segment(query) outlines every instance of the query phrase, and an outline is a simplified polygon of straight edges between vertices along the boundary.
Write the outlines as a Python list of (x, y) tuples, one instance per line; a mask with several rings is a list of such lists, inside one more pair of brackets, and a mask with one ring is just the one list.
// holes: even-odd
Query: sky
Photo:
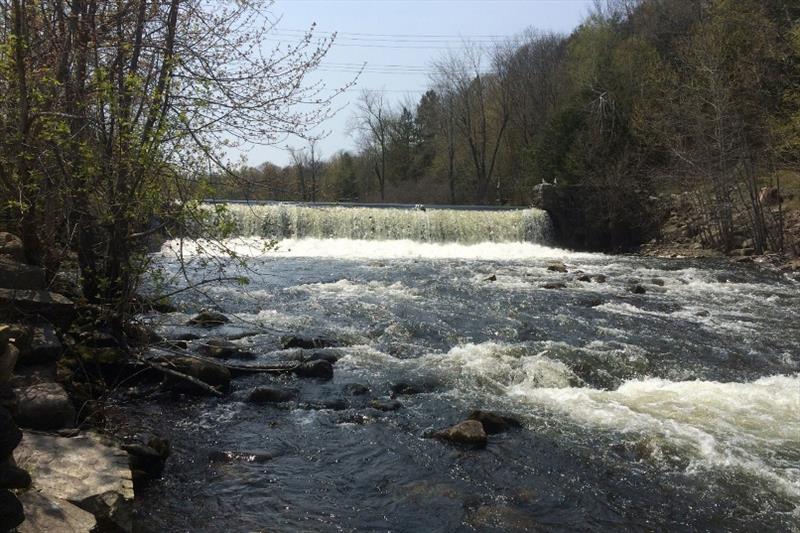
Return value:
[[(517, 35), (528, 28), (568, 33), (581, 22), (593, 4), (593, 0), (277, 0), (271, 10), (273, 16), (281, 19), (270, 38), (272, 42), (295, 40), (314, 23), (321, 37), (337, 31), (335, 44), (311, 78), (323, 81), (329, 88), (342, 87), (353, 79), (361, 64), (367, 64), (355, 87), (339, 97), (335, 107), (342, 109), (318, 131), (328, 135), (318, 143), (318, 151), (324, 159), (342, 149), (354, 149), (355, 141), (348, 132), (356, 101), (363, 89), (384, 91), (385, 99), (398, 105), (407, 100), (417, 101), (429, 84), (431, 63), (452, 50), (458, 51), (466, 40), (488, 46), (493, 42)], [(245, 157), (248, 165), (256, 166), (266, 161), (281, 165), (288, 164), (290, 159), (285, 143), (277, 147), (256, 146), (246, 147), (237, 155)], [(297, 147), (305, 146), (306, 142), (298, 139), (288, 143)]]

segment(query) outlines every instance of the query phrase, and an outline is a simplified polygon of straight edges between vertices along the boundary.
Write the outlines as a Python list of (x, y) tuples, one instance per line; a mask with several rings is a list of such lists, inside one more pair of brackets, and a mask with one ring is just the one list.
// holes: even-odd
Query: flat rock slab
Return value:
[(69, 320), (74, 312), (72, 301), (60, 294), (42, 290), (19, 290), (7, 288), (0, 288), (0, 311), (0, 316), (16, 315), (16, 313), (24, 313), (43, 316), (53, 322), (63, 323)]
[(45, 277), (44, 270), (39, 267), (24, 264), (13, 260), (6, 256), (0, 255), (0, 287), (4, 287), (18, 289), (45, 289)]
[(91, 531), (96, 525), (96, 520), (92, 514), (63, 499), (51, 498), (34, 490), (30, 490), (19, 495), (19, 499), (23, 506), (26, 519), (16, 530), (20, 533), (85, 533)]
[(22, 442), (14, 453), (18, 466), (27, 470), (33, 478), (33, 486), (50, 497), (66, 500), (85, 508), (89, 502), (106, 493), (116, 493), (126, 500), (132, 500), (134, 493), (129, 461), (127, 452), (101, 443), (99, 438), (89, 435), (67, 438), (25, 432)]

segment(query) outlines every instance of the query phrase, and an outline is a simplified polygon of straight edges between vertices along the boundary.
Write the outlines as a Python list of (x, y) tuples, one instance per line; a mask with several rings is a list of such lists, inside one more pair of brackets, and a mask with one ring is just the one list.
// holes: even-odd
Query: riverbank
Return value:
[(112, 318), (110, 310), (84, 303), (78, 288), (64, 272), (47, 282), (43, 269), (24, 263), (25, 255), (21, 240), (12, 234), (3, 232), (0, 236), (0, 444), (0, 531), (35, 532), (49, 531), (68, 532), (100, 531), (113, 533), (133, 531), (132, 510), (135, 481), (144, 477), (136, 468), (142, 455), (148, 455), (151, 463), (144, 475), (157, 473), (166, 458), (167, 450), (156, 441), (149, 443), (123, 442), (105, 423), (106, 401), (117, 386), (143, 371), (132, 355), (132, 346), (143, 346), (148, 340), (145, 330), (129, 325), (121, 336), (111, 327)]
[[(739, 264), (754, 263), (782, 273), (795, 280), (800, 280), (800, 221), (800, 202), (782, 200), (782, 216), (784, 231), (784, 253), (769, 252), (758, 254), (754, 248), (752, 240), (746, 237), (744, 233), (737, 232), (733, 249), (726, 253), (709, 246), (701, 231), (701, 218), (689, 200), (689, 192), (680, 194), (662, 195), (659, 202), (664, 207), (665, 217), (656, 237), (640, 247), (639, 254), (648, 257), (675, 258), (703, 258), (726, 259)], [(777, 206), (772, 206), (772, 211), (777, 211)]]

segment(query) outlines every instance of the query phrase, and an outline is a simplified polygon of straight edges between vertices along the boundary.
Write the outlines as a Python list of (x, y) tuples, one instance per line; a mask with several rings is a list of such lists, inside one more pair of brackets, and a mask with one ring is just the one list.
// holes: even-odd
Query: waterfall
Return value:
[(231, 204), (226, 207), (241, 236), (259, 236), (269, 238), (312, 238), (323, 239), (338, 238), (364, 240), (409, 240), (433, 243), (455, 242), (465, 244), (485, 242), (530, 242), (544, 244), (550, 242), (551, 224), (549, 216), (545, 211), (537, 209), (493, 210), (472, 210), (452, 208), (420, 209), (411, 207), (405, 208), (318, 206), (288, 204)]

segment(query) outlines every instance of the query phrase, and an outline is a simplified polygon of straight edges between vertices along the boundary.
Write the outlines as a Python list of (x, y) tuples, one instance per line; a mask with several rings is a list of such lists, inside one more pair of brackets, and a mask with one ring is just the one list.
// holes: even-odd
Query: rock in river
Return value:
[(297, 336), (289, 336), (283, 338), (281, 341), (283, 349), (301, 348), (302, 349), (318, 349), (335, 347), (339, 344), (334, 340), (322, 338), (316, 338)]
[(252, 403), (278, 403), (287, 402), (295, 399), (297, 395), (297, 391), (293, 389), (279, 388), (278, 387), (262, 386), (254, 389), (248, 396), (248, 401)]
[(469, 419), (477, 421), (481, 423), (486, 434), (494, 434), (503, 432), (513, 428), (517, 428), (521, 427), (521, 423), (514, 418), (487, 411), (475, 410), (469, 415)]
[(256, 356), (252, 353), (240, 349), (238, 345), (226, 339), (217, 337), (200, 340), (198, 351), (202, 354), (211, 357), (221, 359), (235, 358), (246, 359), (251, 359)]
[(554, 272), (565, 273), (568, 271), (567, 266), (563, 262), (559, 262), (555, 261), (557, 262), (552, 262), (547, 265), (547, 270)]
[(230, 322), (230, 319), (221, 313), (209, 310), (203, 310), (188, 321), (186, 325), (192, 325), (204, 327), (210, 327), (219, 326)]
[(479, 446), (485, 446), (487, 441), (487, 435), (481, 422), (474, 420), (467, 420), (434, 433), (433, 437), (455, 443)]
[(74, 427), (76, 413), (68, 395), (62, 386), (56, 383), (46, 382), (37, 384), (18, 390), (19, 404), (16, 419), (19, 426), (40, 430), (51, 430)]
[(375, 409), (386, 412), (398, 410), (402, 407), (402, 403), (396, 400), (392, 399), (375, 399), (369, 402), (369, 406)]
[(333, 366), (328, 361), (322, 360), (315, 360), (304, 363), (301, 363), (293, 368), (293, 373), (300, 377), (317, 378), (328, 380), (333, 378)]

